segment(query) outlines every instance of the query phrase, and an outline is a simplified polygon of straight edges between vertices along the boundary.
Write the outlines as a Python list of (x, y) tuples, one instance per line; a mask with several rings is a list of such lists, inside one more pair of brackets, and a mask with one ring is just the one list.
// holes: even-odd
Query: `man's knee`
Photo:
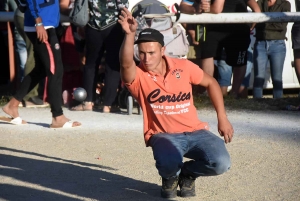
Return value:
[(231, 165), (230, 157), (226, 155), (227, 156), (223, 155), (225, 156), (221, 156), (215, 159), (215, 161), (211, 164), (212, 168), (215, 173), (215, 175), (219, 175), (224, 173), (228, 171), (230, 169)]
[(179, 157), (178, 158), (174, 157), (166, 159), (157, 161), (156, 162), (156, 166), (160, 175), (165, 178), (168, 178), (176, 175), (177, 173), (181, 168), (183, 164)]

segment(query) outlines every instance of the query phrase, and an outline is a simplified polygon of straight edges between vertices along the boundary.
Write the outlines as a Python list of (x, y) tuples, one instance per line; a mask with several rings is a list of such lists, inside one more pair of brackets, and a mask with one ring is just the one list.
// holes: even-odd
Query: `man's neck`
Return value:
[(162, 76), (165, 77), (168, 71), (167, 63), (164, 57), (163, 57), (161, 61), (158, 65), (155, 71), (153, 71), (153, 72)]

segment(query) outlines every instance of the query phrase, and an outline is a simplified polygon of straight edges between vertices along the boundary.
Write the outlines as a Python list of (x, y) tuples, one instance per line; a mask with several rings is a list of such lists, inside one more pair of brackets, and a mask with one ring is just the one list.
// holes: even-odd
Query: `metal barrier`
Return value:
[[(293, 22), (300, 21), (300, 12), (273, 12), (257, 13), (249, 12), (247, 13), (224, 13), (214, 14), (206, 13), (194, 15), (185, 14), (181, 13), (178, 22), (181, 23), (191, 23), (203, 24), (226, 23), (254, 23), (277, 22)], [(176, 17), (174, 13), (170, 13), (166, 14), (148, 14), (143, 16), (151, 18), (153, 17), (162, 16), (171, 16), (173, 21), (175, 21)]]
[[(300, 12), (274, 12), (256, 13), (251, 12), (247, 13), (228, 13), (212, 14), (206, 13), (197, 15), (181, 14), (178, 22), (183, 23), (199, 23), (203, 24), (208, 23), (252, 23), (275, 22), (293, 22), (300, 21)], [(5, 22), (9, 21), (12, 22), (14, 14), (13, 12), (0, 12), (0, 21)], [(66, 16), (61, 16), (61, 21), (68, 22), (68, 17)], [(144, 16), (156, 16), (150, 14)], [(174, 22), (176, 17), (173, 16)], [(171, 15), (174, 15), (172, 12)]]
[[(14, 12), (0, 12), (0, 22), (13, 22), (14, 20)], [(60, 21), (64, 22), (68, 22), (68, 17), (63, 15), (61, 15), (61, 19)]]

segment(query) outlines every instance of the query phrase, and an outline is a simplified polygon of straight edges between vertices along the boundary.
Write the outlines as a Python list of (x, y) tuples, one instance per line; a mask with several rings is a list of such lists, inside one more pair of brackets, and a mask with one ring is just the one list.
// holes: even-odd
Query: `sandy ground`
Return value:
[[(83, 127), (75, 129), (49, 129), (50, 117), (50, 108), (20, 108), (21, 117), (30, 122), (25, 126), (16, 126), (0, 122), (0, 200), (30, 200), (37, 201), (52, 200), (57, 201), (64, 200), (135, 200), (160, 200), (160, 190), (161, 180), (154, 165), (151, 148), (146, 148), (143, 140), (142, 129), (142, 116), (121, 114), (105, 114), (98, 112), (72, 112), (65, 109), (65, 114), (75, 120), (82, 121)], [(227, 146), (232, 158), (232, 166), (229, 172), (222, 175), (213, 177), (201, 177), (196, 180), (196, 187), (197, 197), (189, 199), (178, 198), (177, 200), (203, 200), (208, 201), (259, 200), (275, 200), (300, 201), (300, 113), (285, 111), (268, 111), (262, 112), (228, 111), (228, 116), (234, 127), (235, 131), (234, 141)], [(215, 112), (211, 110), (199, 111), (199, 118), (210, 123), (211, 131), (217, 133), (217, 125)]]

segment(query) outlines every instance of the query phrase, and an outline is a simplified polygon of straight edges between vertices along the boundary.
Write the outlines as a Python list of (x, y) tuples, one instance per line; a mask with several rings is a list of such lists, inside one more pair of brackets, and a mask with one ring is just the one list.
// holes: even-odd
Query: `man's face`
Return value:
[(155, 71), (158, 65), (161, 62), (162, 58), (163, 54), (164, 56), (165, 47), (163, 47), (157, 42), (143, 42), (138, 44), (140, 61), (142, 62), (147, 71)]

